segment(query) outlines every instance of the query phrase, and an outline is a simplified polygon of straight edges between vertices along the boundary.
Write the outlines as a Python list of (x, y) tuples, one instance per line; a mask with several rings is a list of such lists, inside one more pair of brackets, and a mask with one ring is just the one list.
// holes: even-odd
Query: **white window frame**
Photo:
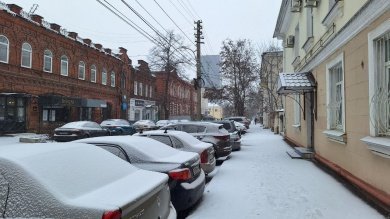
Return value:
[(102, 82), (101, 80), (102, 85), (107, 85), (107, 73), (106, 69), (103, 69), (102, 72)]
[(116, 83), (115, 85), (116, 76), (115, 78), (115, 73), (116, 72), (112, 71), (110, 77), (110, 79), (111, 87), (115, 87)]
[(149, 93), (148, 90), (149, 86), (145, 84), (145, 97), (148, 97)]
[(134, 95), (138, 95), (138, 82), (136, 81), (134, 81)]
[(143, 84), (141, 81), (139, 84), (139, 95), (142, 96), (143, 96)]
[(294, 97), (294, 122), (293, 127), (300, 127), (301, 125), (301, 109), (300, 105), (301, 103), (300, 99), (300, 94), (295, 94)]
[(85, 80), (85, 71), (86, 73), (85, 69), (85, 65), (86, 66), (84, 62), (82, 61), (80, 61), (78, 67), (78, 79), (83, 80)]
[[(30, 44), (26, 42), (25, 41), (22, 45), (21, 60), (21, 66), (27, 68), (31, 68), (32, 66), (32, 48)], [(23, 63), (24, 57), (24, 56), (28, 56), (25, 58), (28, 58), (28, 63)], [(26, 48), (27, 47), (29, 48)]]
[[(61, 63), (60, 70), (60, 74), (64, 76), (68, 76), (69, 74), (69, 60), (67, 56), (66, 55), (62, 55), (60, 59), (61, 60), (60, 63)], [(65, 70), (64, 68), (65, 66)]]
[(97, 70), (95, 65), (92, 65), (90, 70), (91, 74), (90, 76), (91, 78), (91, 82), (96, 83)]
[(0, 60), (1, 63), (8, 63), (9, 61), (9, 41), (7, 37), (3, 35), (0, 35), (0, 39), (1, 38), (5, 39), (6, 43), (2, 42), (0, 42), (0, 49), (3, 48), (7, 49), (6, 50), (6, 60)]
[(150, 98), (152, 98), (152, 92), (153, 94), (152, 90), (152, 86), (150, 86), (149, 93)]
[[(377, 46), (377, 40), (384, 36), (390, 32), (390, 21), (389, 19), (384, 22), (378, 25), (375, 29), (368, 33), (368, 64), (369, 86), (369, 103), (368, 101), (370, 111), (369, 118), (370, 136), (367, 136), (361, 139), (360, 140), (367, 144), (367, 148), (374, 154), (390, 160), (390, 136), (380, 136), (379, 134), (380, 132), (375, 120), (379, 117), (379, 119), (386, 120), (386, 118), (383, 119), (378, 113), (377, 109), (372, 103), (378, 95), (378, 81), (380, 81), (378, 70), (378, 59), (375, 47)], [(389, 101), (388, 96), (386, 101)], [(379, 93), (379, 97), (381, 96)], [(388, 71), (390, 70), (386, 69)]]
[[(53, 56), (51, 51), (47, 49), (44, 52), (44, 56), (43, 71), (45, 72), (52, 73)], [(46, 64), (50, 64), (50, 65), (49, 69), (46, 69)]]
[[(344, 89), (345, 85), (345, 76), (344, 57), (344, 53), (341, 53), (335, 58), (333, 60), (326, 64), (326, 76), (327, 100), (326, 104), (327, 108), (327, 130), (332, 130), (338, 132), (345, 133), (346, 122), (345, 121), (345, 93)], [(333, 76), (331, 75), (332, 73), (330, 70), (337, 66), (341, 65), (342, 82), (339, 84), (341, 87), (341, 95), (342, 99), (341, 104), (342, 110), (341, 114), (342, 118), (342, 123), (339, 127), (334, 127), (333, 121), (335, 114), (331, 108), (331, 103), (332, 105), (334, 101), (333, 98), (338, 98), (334, 96), (331, 95), (336, 91), (334, 91), (334, 87), (332, 85), (332, 80)]]
[[(378, 26), (375, 30), (374, 30), (368, 34), (368, 50), (369, 72), (369, 93), (370, 115), (370, 135), (376, 137), (380, 136), (377, 126), (374, 120), (372, 123), (372, 119), (378, 117), (378, 112), (376, 108), (370, 103), (374, 99), (378, 89), (378, 77), (376, 76), (378, 71), (378, 61), (375, 47), (376, 45), (376, 40), (382, 37), (386, 34), (390, 33), (390, 19)], [(386, 62), (384, 67), (388, 72), (390, 67), (390, 63)], [(390, 135), (385, 135), (386, 137), (390, 137)]]

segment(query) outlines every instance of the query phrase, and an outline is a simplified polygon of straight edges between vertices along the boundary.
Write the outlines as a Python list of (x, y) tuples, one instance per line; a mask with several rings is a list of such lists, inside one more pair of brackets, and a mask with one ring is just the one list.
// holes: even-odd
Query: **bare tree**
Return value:
[(189, 47), (184, 44), (183, 39), (180, 35), (176, 35), (173, 31), (169, 31), (165, 36), (157, 36), (158, 46), (153, 47), (150, 52), (149, 57), (149, 61), (153, 69), (156, 70), (162, 71), (167, 74), (165, 84), (164, 93), (164, 97), (162, 101), (162, 106), (164, 119), (168, 119), (170, 114), (169, 109), (170, 102), (169, 93), (169, 89), (171, 81), (171, 74), (176, 73), (182, 77), (188, 79), (184, 72), (184, 67), (192, 64), (195, 60), (191, 60), (193, 54), (191, 54)]
[(258, 77), (258, 65), (254, 49), (252, 46), (250, 41), (245, 39), (234, 41), (228, 39), (223, 42), (222, 49), (220, 53), (221, 62), (220, 63), (222, 73), (223, 83), (224, 84), (222, 94), (233, 104), (234, 114), (242, 116), (246, 114), (246, 107), (248, 103), (248, 95), (255, 85)]

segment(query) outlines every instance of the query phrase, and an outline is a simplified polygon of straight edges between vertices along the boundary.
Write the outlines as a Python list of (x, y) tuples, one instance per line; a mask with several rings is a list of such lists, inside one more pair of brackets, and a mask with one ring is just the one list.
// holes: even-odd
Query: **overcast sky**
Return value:
[[(157, 29), (162, 32), (166, 30), (173, 30), (184, 37), (185, 43), (195, 50), (194, 39), (194, 20), (203, 20), (205, 43), (202, 47), (202, 55), (218, 54), (223, 40), (229, 38), (234, 40), (239, 39), (251, 39), (256, 46), (273, 41), (273, 34), (280, 6), (282, 0), (123, 0), (132, 7)], [(35, 13), (41, 15), (47, 21), (51, 23), (57, 23), (69, 31), (78, 32), (80, 37), (90, 39), (95, 43), (101, 43), (103, 47), (115, 50), (119, 47), (127, 48), (129, 56), (135, 64), (138, 59), (145, 59), (154, 44), (113, 14), (96, 0), (64, 0), (60, 1), (46, 0), (26, 0), (20, 1), (0, 0), (8, 4), (13, 3), (23, 7), (24, 11), (29, 12), (34, 3), (39, 5)], [(112, 5), (147, 32), (154, 36), (156, 35), (120, 0), (106, 0)], [(155, 22), (138, 3), (142, 5), (159, 23)], [(160, 5), (177, 25), (172, 22), (159, 6)]]

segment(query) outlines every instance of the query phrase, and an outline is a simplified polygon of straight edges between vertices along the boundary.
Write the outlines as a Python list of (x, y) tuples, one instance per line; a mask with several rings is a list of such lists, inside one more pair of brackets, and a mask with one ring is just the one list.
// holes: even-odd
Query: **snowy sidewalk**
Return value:
[(233, 219), (252, 219), (263, 218), (270, 219), (274, 218), (287, 219), (315, 218), (348, 219), (363, 219), (384, 218), (381, 214), (357, 197), (336, 180), (307, 160), (291, 159), (285, 152), (291, 148), (283, 141), (282, 137), (262, 128), (258, 125), (252, 125), (248, 133), (243, 136), (241, 151), (233, 152), (230, 159), (224, 162), (205, 190), (203, 198), (199, 206), (186, 218), (191, 219), (206, 219), (210, 218)]

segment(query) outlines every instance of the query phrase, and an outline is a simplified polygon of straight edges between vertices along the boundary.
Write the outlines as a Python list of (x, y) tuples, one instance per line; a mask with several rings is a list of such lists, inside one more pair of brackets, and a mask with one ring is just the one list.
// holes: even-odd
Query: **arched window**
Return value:
[(0, 35), (0, 62), (8, 63), (9, 57), (9, 41), (6, 36)]
[(96, 66), (94, 65), (92, 65), (90, 70), (91, 74), (91, 82), (97, 83), (96, 82)]
[(111, 82), (111, 87), (115, 87), (115, 72), (111, 72), (110, 78)]
[(47, 72), (52, 73), (52, 57), (53, 59), (52, 52), (49, 50), (45, 50), (44, 53), (44, 60), (43, 71)]
[(22, 67), (31, 68), (32, 60), (32, 48), (30, 44), (28, 43), (23, 43), (22, 46), (21, 64)]
[(104, 68), (102, 72), (102, 83), (103, 85), (107, 85), (107, 72)]
[(60, 74), (64, 76), (68, 76), (68, 60), (67, 56), (63, 55), (62, 57), (61, 55), (61, 65)]
[(82, 80), (85, 80), (85, 63), (82, 61), (79, 62), (78, 73), (78, 78)]

